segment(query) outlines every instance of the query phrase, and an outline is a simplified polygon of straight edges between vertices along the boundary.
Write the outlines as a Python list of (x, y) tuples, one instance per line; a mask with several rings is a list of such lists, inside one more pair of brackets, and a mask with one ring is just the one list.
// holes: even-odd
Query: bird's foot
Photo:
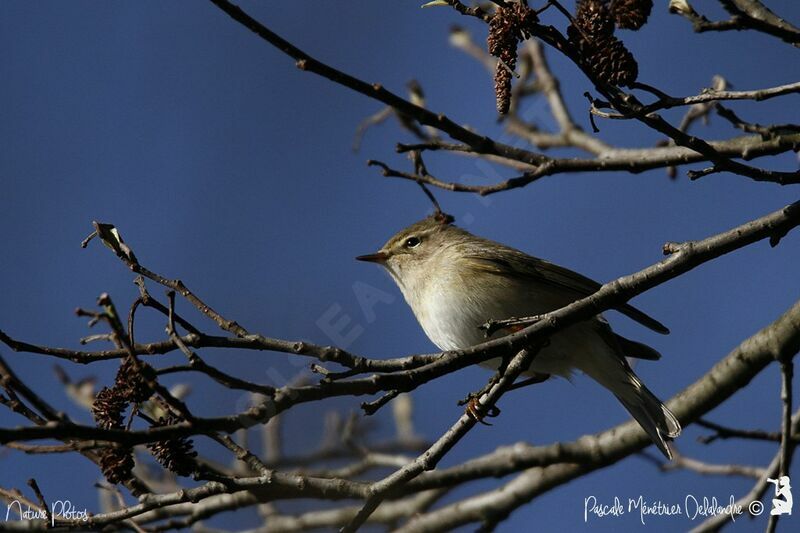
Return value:
[(466, 413), (477, 422), (489, 426), (493, 425), (484, 420), (485, 417), (492, 418), (496, 417), (501, 413), (500, 409), (495, 406), (492, 406), (487, 409), (480, 401), (482, 394), (472, 393), (466, 399), (459, 402), (459, 405), (466, 405)]

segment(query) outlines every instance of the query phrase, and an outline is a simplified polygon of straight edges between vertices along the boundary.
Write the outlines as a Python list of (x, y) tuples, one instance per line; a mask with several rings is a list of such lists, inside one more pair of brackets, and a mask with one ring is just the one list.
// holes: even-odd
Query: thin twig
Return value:
[[(353, 519), (342, 529), (342, 533), (352, 533), (359, 529), (383, 500), (423, 472), (434, 469), (443, 456), (471, 429), (476, 425), (477, 421), (469, 412), (465, 412), (453, 426), (446, 432), (427, 450), (414, 460), (392, 474), (370, 486), (370, 495), (363, 507)], [(538, 349), (527, 350), (523, 349), (513, 358), (496, 384), (482, 399), (481, 404), (486, 409), (491, 408), (520, 374), (529, 367), (536, 354)]]
[[(788, 480), (789, 472), (793, 454), (796, 448), (792, 440), (792, 414), (793, 392), (792, 386), (793, 372), (793, 359), (785, 355), (779, 359), (781, 370), (781, 402), (782, 406), (781, 429), (781, 441), (779, 453), (780, 458), (779, 469), (779, 478), (775, 483), (776, 497), (784, 479)], [(770, 513), (766, 533), (774, 533), (781, 514)]]

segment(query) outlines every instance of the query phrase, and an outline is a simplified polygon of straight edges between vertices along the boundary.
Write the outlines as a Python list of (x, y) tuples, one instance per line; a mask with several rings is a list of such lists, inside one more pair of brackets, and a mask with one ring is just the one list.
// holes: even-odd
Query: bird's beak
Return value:
[(380, 251), (373, 254), (364, 255), (356, 257), (355, 259), (361, 261), (372, 262), (381, 264), (385, 262), (389, 255), (384, 252)]

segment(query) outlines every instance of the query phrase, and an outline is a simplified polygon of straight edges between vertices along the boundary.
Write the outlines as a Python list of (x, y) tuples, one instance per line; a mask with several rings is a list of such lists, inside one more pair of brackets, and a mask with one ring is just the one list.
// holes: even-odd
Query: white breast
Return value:
[(443, 350), (463, 349), (485, 340), (484, 333), (479, 327), (488, 320), (506, 318), (513, 315), (509, 298), (499, 297), (496, 290), (478, 290), (461, 279), (438, 279), (429, 282), (411, 298), (406, 297), (420, 324), (433, 343)]
[[(442, 350), (464, 349), (487, 340), (479, 326), (491, 319), (500, 319), (540, 314), (556, 308), (550, 301), (546, 292), (538, 291), (537, 296), (544, 296), (544, 300), (521, 288), (504, 285), (487, 287), (485, 282), (479, 289), (462, 280), (450, 279), (440, 279), (435, 282), (431, 281), (413, 291), (400, 286), (418, 321), (431, 341)], [(572, 368), (585, 366), (580, 362), (601, 354), (592, 353), (605, 344), (598, 343), (590, 321), (567, 328), (549, 340), (549, 344), (537, 356), (531, 368), (533, 371), (564, 376), (569, 376)], [(503, 336), (505, 332), (498, 332), (495, 337)]]

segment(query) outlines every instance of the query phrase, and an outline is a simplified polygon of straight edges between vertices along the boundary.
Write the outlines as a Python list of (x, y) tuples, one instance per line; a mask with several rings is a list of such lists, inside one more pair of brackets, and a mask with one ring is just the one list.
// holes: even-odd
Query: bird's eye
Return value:
[(421, 242), (421, 240), (417, 237), (413, 236), (408, 238), (405, 242), (405, 246), (408, 248), (413, 248), (418, 246)]

